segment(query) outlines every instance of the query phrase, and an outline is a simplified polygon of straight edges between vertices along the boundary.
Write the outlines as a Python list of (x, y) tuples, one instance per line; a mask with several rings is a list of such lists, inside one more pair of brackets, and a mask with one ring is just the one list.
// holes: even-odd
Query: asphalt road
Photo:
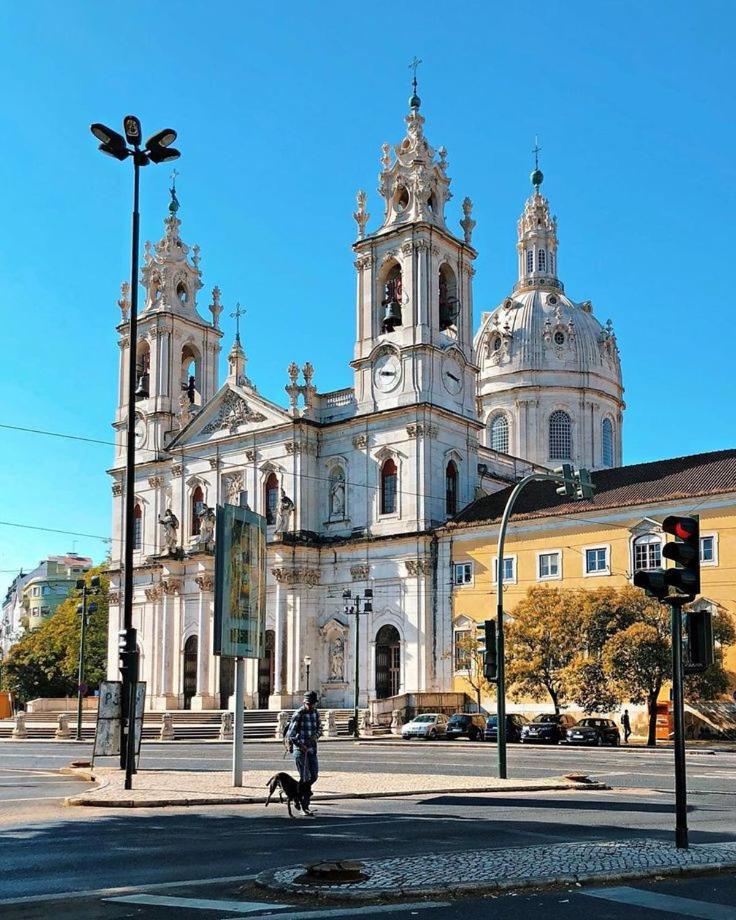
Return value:
[[(87, 745), (0, 742), (0, 917), (113, 920), (131, 916), (181, 920), (235, 917), (225, 904), (208, 911), (188, 908), (186, 898), (264, 901), (257, 891), (241, 891), (249, 876), (265, 868), (298, 863), (307, 858), (367, 858), (373, 856), (436, 854), (460, 848), (521, 846), (541, 843), (643, 836), (672, 838), (672, 792), (672, 784), (672, 751), (511, 748), (510, 775), (541, 776), (581, 769), (617, 787), (610, 792), (440, 796), (321, 803), (316, 819), (289, 820), (284, 807), (226, 806), (187, 810), (164, 809), (125, 811), (59, 807), (59, 798), (81, 788), (80, 782), (55, 776), (53, 770), (80, 756)], [(619, 893), (610, 901), (578, 890), (465, 901), (434, 908), (419, 905), (389, 912), (389, 916), (456, 918), (492, 917), (526, 919), (532, 907), (544, 917), (667, 917), (662, 909), (630, 905), (649, 890), (705, 903), (707, 913), (673, 914), (736, 920), (736, 885), (722, 877), (634, 886), (634, 894)], [(388, 747), (335, 743), (321, 746), (322, 768), (419, 773), (493, 772), (494, 746), (468, 745), (433, 747), (419, 743)], [(736, 753), (688, 754), (691, 789), (689, 820), (693, 843), (736, 838)], [(187, 769), (227, 769), (228, 748), (216, 745), (147, 745), (142, 766)], [(265, 745), (246, 745), (246, 761), (262, 768), (285, 766), (277, 746)], [(185, 902), (145, 904), (104, 900), (120, 896), (183, 898)], [(318, 907), (313, 904), (273, 912), (289, 917)], [(708, 903), (730, 906), (731, 913), (713, 912)], [(333, 905), (333, 918), (351, 916)], [(268, 909), (260, 907), (250, 916), (264, 916)], [(32, 898), (20, 905), (7, 899)], [(374, 904), (359, 915), (372, 916)], [(312, 918), (329, 916), (319, 909)]]

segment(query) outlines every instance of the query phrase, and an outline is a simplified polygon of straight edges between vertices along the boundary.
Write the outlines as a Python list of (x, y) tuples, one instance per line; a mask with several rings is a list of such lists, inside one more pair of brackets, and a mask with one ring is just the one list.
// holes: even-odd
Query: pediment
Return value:
[(630, 532), (635, 536), (640, 536), (646, 534), (662, 534), (662, 528), (661, 523), (653, 519), (645, 517), (636, 524), (629, 528)]
[(283, 425), (291, 420), (287, 412), (249, 389), (234, 386), (227, 382), (221, 389), (175, 438), (168, 447), (181, 446), (188, 443), (215, 440), (219, 437), (262, 430)]

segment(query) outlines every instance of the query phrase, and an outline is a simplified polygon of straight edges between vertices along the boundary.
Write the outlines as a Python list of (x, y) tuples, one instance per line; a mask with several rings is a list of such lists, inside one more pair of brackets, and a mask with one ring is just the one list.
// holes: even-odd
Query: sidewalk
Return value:
[[(65, 799), (64, 805), (111, 807), (152, 807), (233, 804), (264, 804), (266, 797), (266, 784), (274, 770), (246, 771), (243, 775), (243, 787), (232, 788), (230, 772), (143, 770), (133, 778), (133, 790), (125, 791), (123, 772), (112, 768), (89, 769), (67, 768), (60, 772), (99, 782), (97, 788)], [(580, 789), (608, 789), (605, 784), (594, 782), (580, 782), (561, 777), (525, 780), (505, 780), (467, 775), (431, 776), (412, 774), (379, 774), (328, 771), (321, 773), (315, 789), (314, 801), (433, 794), (497, 792), (526, 792)], [(284, 769), (293, 771), (293, 763), (285, 762)]]
[[(482, 849), (408, 857), (310, 864), (263, 872), (256, 879), (256, 885), (277, 893), (282, 897), (287, 893), (342, 900), (375, 900), (391, 898), (472, 895), (524, 889), (664, 876), (673, 876), (736, 868), (736, 843), (696, 844), (685, 850), (676, 850), (674, 843), (645, 838), (605, 842), (571, 843), (503, 849)], [(340, 874), (345, 878), (362, 874), (363, 880), (338, 882)]]

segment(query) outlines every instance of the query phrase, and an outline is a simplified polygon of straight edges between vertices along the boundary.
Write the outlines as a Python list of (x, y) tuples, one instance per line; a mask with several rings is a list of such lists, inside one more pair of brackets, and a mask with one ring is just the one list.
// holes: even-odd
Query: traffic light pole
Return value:
[(673, 682), (674, 748), (675, 758), (675, 795), (676, 817), (676, 848), (688, 849), (686, 768), (684, 726), (683, 658), (682, 651), (682, 601), (672, 599), (669, 603), (671, 610), (671, 631)]
[(85, 581), (82, 591), (82, 606), (78, 674), (77, 726), (76, 731), (76, 740), (81, 741), (82, 737), (83, 690), (84, 670), (84, 661), (87, 620), (87, 586)]

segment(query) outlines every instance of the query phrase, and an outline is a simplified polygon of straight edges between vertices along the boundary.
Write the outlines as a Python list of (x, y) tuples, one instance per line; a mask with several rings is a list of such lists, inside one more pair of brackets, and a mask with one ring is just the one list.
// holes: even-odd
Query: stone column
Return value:
[(273, 570), (277, 580), (276, 587), (274, 631), (274, 695), (280, 695), (282, 691), (282, 671), (284, 656), (284, 638), (283, 634), (284, 618), (285, 591), (282, 583), (281, 570)]
[(162, 595), (161, 632), (160, 648), (161, 652), (159, 675), (159, 691), (154, 704), (157, 709), (162, 710), (178, 708), (178, 697), (173, 684), (174, 675), (175, 633), (174, 625), (175, 605), (175, 595), (179, 592), (180, 584), (178, 580), (168, 579), (160, 583)]
[(214, 579), (212, 573), (203, 573), (194, 579), (200, 590), (198, 608), (198, 648), (197, 671), (197, 692), (191, 701), (191, 709), (197, 711), (217, 708), (214, 694), (210, 691), (211, 681), (210, 671), (213, 663), (213, 658), (211, 648), (211, 610)]

